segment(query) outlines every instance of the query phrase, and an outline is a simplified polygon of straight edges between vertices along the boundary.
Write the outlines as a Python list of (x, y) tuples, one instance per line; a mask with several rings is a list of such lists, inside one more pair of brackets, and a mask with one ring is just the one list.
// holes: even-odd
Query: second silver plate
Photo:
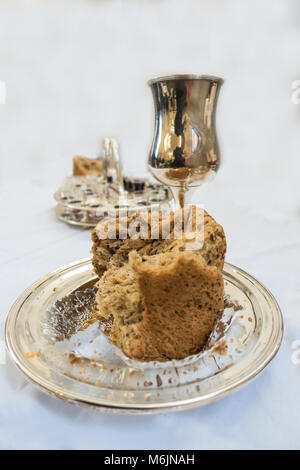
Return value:
[[(266, 367), (276, 354), (280, 346), (283, 332), (283, 323), (279, 307), (271, 293), (257, 280), (241, 269), (226, 263), (224, 270), (225, 293), (240, 306), (239, 310), (231, 311), (230, 324), (222, 341), (192, 361), (184, 361), (176, 365), (163, 363), (144, 368), (135, 367), (119, 355), (101, 332), (98, 323), (82, 330), (81, 325), (89, 316), (95, 278), (90, 258), (61, 268), (47, 275), (32, 285), (17, 299), (8, 316), (6, 327), (6, 342), (13, 359), (27, 377), (42, 389), (69, 402), (93, 407), (104, 411), (128, 413), (150, 413), (184, 409), (203, 405), (230, 394), (250, 382)], [(61, 300), (68, 296), (67, 303)]]

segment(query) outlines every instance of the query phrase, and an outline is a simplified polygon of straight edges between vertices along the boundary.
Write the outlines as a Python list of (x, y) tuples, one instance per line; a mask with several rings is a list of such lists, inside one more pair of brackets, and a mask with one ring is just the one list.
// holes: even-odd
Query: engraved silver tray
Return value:
[(58, 189), (54, 195), (57, 205), (55, 209), (56, 213), (58, 219), (68, 224), (88, 228), (95, 227), (102, 218), (106, 210), (113, 208), (120, 215), (129, 211), (134, 213), (140, 210), (159, 210), (161, 205), (169, 205), (172, 201), (173, 197), (171, 191), (166, 187), (159, 184), (152, 183), (145, 179), (145, 185), (144, 189), (140, 191), (130, 192), (124, 191), (120, 193), (116, 185), (110, 184), (102, 177), (98, 177), (94, 175), (75, 177), (73, 176), (65, 178), (64, 184)]
[(225, 292), (239, 308), (225, 309), (224, 318), (225, 331), (211, 339), (210, 348), (195, 356), (178, 362), (139, 364), (126, 359), (106, 337), (97, 322), (82, 330), (82, 326), (90, 316), (93, 297), (95, 293), (95, 278), (90, 258), (63, 267), (45, 276), (33, 284), (17, 299), (8, 316), (6, 326), (6, 341), (13, 360), (25, 375), (43, 390), (71, 403), (90, 406), (103, 411), (126, 413), (149, 413), (179, 410), (207, 404), (234, 392), (249, 383), (267, 366), (277, 353), (281, 343), (283, 332), (283, 321), (279, 307), (273, 296), (260, 282), (244, 271), (226, 262), (224, 269)]

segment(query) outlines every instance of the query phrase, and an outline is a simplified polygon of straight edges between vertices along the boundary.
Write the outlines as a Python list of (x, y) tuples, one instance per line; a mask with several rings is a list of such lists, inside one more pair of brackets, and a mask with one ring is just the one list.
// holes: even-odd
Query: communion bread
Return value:
[[(106, 220), (99, 222), (97, 226), (92, 232), (92, 261), (96, 272), (100, 278), (105, 271), (112, 266), (119, 267), (128, 262), (129, 253), (134, 250), (141, 255), (152, 255), (172, 251), (184, 251), (186, 248), (194, 251), (199, 251), (206, 262), (207, 266), (215, 266), (221, 270), (223, 269), (226, 247), (226, 241), (223, 229), (205, 210), (192, 206), (191, 211), (187, 215), (192, 217), (192, 227), (194, 231), (196, 227), (196, 221), (198, 221), (197, 228), (202, 237), (202, 244), (198, 250), (195, 250), (195, 246), (188, 246), (191, 244), (184, 237), (176, 238), (176, 229), (181, 224), (181, 228), (184, 234), (184, 221), (183, 210), (179, 210), (170, 214), (165, 216), (161, 214), (155, 213), (150, 214), (142, 212), (126, 217), (118, 217), (115, 224), (111, 224)], [(128, 232), (130, 225), (139, 223), (144, 227), (143, 238), (139, 237), (129, 237)], [(169, 238), (164, 237), (168, 229), (170, 233)]]
[(199, 228), (203, 229), (204, 243), (198, 247), (184, 235), (181, 239), (175, 237), (178, 221), (179, 211), (171, 215), (170, 239), (162, 239), (167, 219), (160, 214), (155, 216), (135, 215), (126, 220), (119, 218), (115, 233), (105, 222), (108, 236), (119, 235), (132, 223), (142, 219), (150, 234), (150, 222), (156, 228), (160, 238), (154, 240), (150, 238), (100, 239), (99, 234), (103, 234), (103, 223), (93, 231), (93, 263), (99, 279), (95, 303), (95, 315), (97, 319), (110, 325), (110, 337), (123, 351), (128, 357), (143, 361), (181, 359), (199, 351), (204, 347), (215, 324), (222, 314), (224, 306), (224, 290), (222, 272), (226, 247), (226, 242), (223, 230), (207, 213), (193, 206), (192, 211), (193, 225), (198, 214), (201, 221)]
[(73, 176), (77, 176), (96, 175), (101, 176), (103, 171), (103, 163), (101, 160), (88, 158), (79, 156), (75, 156), (73, 159)]

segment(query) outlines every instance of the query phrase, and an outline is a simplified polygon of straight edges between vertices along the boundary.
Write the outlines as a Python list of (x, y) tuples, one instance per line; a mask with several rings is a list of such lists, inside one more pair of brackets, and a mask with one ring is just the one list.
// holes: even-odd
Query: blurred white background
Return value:
[[(236, 198), (242, 202), (244, 192), (250, 192), (255, 201), (286, 212), (299, 208), (300, 196), (298, 177), (300, 166), (298, 152), (300, 140), (299, 124), (300, 108), (291, 103), (292, 81), (300, 78), (300, 4), (295, 0), (258, 0), (242, 2), (235, 0), (145, 0), (17, 1), (0, 1), (0, 79), (6, 82), (8, 104), (0, 106), (0, 183), (6, 181), (13, 171), (15, 178), (28, 179), (28, 184), (52, 184), (54, 189), (71, 170), (71, 158), (75, 153), (94, 154), (99, 151), (102, 137), (112, 133), (120, 140), (126, 167), (131, 170), (143, 171), (153, 132), (153, 103), (147, 79), (162, 74), (186, 72), (208, 73), (223, 76), (227, 82), (221, 91), (217, 120), (224, 165), (211, 191), (220, 191), (225, 198), (227, 184), (236, 186)], [(283, 191), (283, 182), (289, 180), (289, 195)]]
[[(228, 260), (258, 276), (275, 294), (283, 310), (286, 323), (286, 335), (281, 354), (261, 378), (242, 392), (205, 409), (167, 417), (142, 419), (102, 418), (43, 397), (26, 384), (19, 374), (7, 365), (1, 382), (0, 407), (0, 425), (5, 422), (6, 430), (1, 433), (0, 446), (51, 447), (93, 446), (185, 448), (192, 447), (291, 447), (299, 445), (299, 369), (290, 361), (292, 341), (300, 338), (299, 306), (300, 296), (299, 272), (300, 206), (300, 105), (292, 102), (292, 82), (300, 79), (300, 3), (296, 0), (88, 0), (74, 1), (19, 0), (1, 0), (0, 5), (0, 79), (6, 83), (6, 104), (0, 105), (0, 193), (1, 215), (0, 251), (2, 276), (2, 325), (11, 304), (19, 293), (38, 277), (61, 265), (89, 255), (90, 234), (67, 227), (55, 220), (52, 195), (72, 168), (72, 156), (76, 154), (94, 155), (100, 151), (102, 138), (107, 135), (115, 136), (120, 142), (126, 169), (131, 172), (144, 172), (154, 126), (152, 97), (146, 81), (157, 75), (175, 73), (201, 73), (218, 75), (225, 78), (217, 109), (217, 126), (223, 160), (222, 166), (215, 180), (199, 191), (199, 200), (223, 224), (228, 240)], [(64, 433), (65, 438), (42, 438), (39, 416)], [(107, 433), (101, 433), (101, 445), (95, 432), (99, 422), (105, 423)], [(87, 440), (79, 439), (83, 432)], [(232, 424), (228, 435), (228, 421)]]

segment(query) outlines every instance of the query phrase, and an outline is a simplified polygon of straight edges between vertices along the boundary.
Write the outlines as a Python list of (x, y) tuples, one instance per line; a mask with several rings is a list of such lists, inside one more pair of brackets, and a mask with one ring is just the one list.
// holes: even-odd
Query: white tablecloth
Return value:
[[(300, 107), (292, 103), (292, 82), (300, 78), (298, 59), (300, 51), (299, 8), (295, 1), (210, 2), (186, 0), (152, 1), (122, 1), (38, 2), (0, 2), (0, 79), (6, 82), (6, 104), (0, 105), (0, 202), (1, 206), (0, 259), (1, 293), (0, 333), (0, 448), (53, 449), (97, 448), (106, 449), (299, 448), (300, 391), (300, 366), (292, 360), (293, 342), (300, 339), (299, 307), (300, 303), (300, 187), (299, 183)], [(199, 200), (224, 227), (228, 241), (228, 261), (252, 273), (271, 290), (280, 304), (285, 322), (285, 336), (279, 355), (254, 382), (235, 394), (208, 406), (179, 413), (149, 416), (122, 416), (103, 414), (70, 405), (40, 392), (22, 376), (3, 350), (5, 317), (16, 297), (35, 280), (55, 268), (89, 255), (91, 233), (64, 225), (55, 219), (53, 194), (66, 174), (71, 174), (71, 158), (75, 153), (96, 154), (102, 137), (112, 134), (120, 140), (127, 172), (138, 173), (143, 172), (152, 134), (153, 120), (151, 96), (146, 84), (147, 77), (174, 72), (201, 72), (222, 75), (227, 80), (221, 92), (218, 113), (218, 128), (224, 159), (223, 165), (214, 182), (199, 191)]]

